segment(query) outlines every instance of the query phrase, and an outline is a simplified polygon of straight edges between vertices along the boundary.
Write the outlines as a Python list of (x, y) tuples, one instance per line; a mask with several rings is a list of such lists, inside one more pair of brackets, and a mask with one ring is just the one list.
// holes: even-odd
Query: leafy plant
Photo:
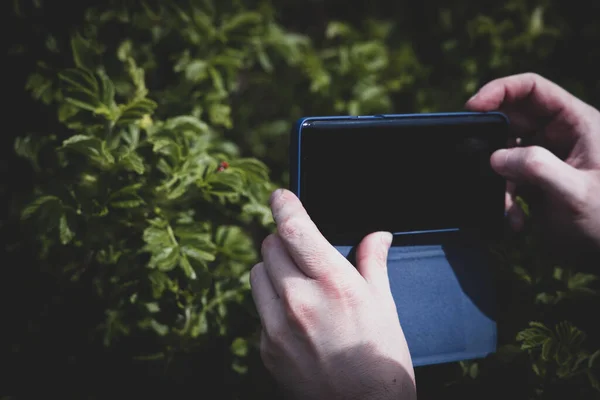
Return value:
[[(241, 227), (251, 222), (253, 215), (266, 227), (271, 222), (264, 204), (271, 188), (266, 166), (257, 160), (237, 157), (230, 144), (219, 139), (213, 129), (198, 118), (190, 115), (178, 116), (161, 121), (152, 117), (157, 104), (148, 98), (143, 79), (132, 79), (133, 93), (117, 102), (115, 86), (102, 69), (95, 72), (84, 68), (74, 39), (73, 44), (77, 67), (60, 72), (59, 118), (66, 127), (67, 139), (46, 139), (43, 145), (54, 148), (55, 162), (44, 165), (51, 177), (47, 184), (37, 187), (35, 199), (23, 209), (22, 219), (34, 221), (43, 249), (41, 261), (50, 261), (59, 253), (70, 253), (67, 265), (56, 265), (56, 273), (74, 282), (89, 272), (98, 295), (107, 300), (106, 319), (104, 323), (104, 344), (109, 345), (121, 335), (129, 335), (138, 330), (149, 330), (169, 340), (173, 351), (187, 348), (211, 329), (226, 330), (221, 318), (228, 302), (241, 300), (247, 287), (248, 266), (256, 257), (252, 238)], [(17, 141), (16, 151), (39, 165), (33, 136)], [(125, 66), (134, 77), (143, 75), (130, 58)]]
[(599, 383), (593, 371), (596, 360), (600, 354), (600, 349), (591, 354), (581, 348), (586, 336), (583, 332), (568, 322), (564, 321), (555, 326), (554, 331), (540, 322), (530, 322), (530, 327), (520, 332), (517, 336), (517, 340), (521, 342), (521, 349), (526, 350), (533, 359), (533, 371), (542, 378), (554, 373), (554, 378), (567, 379), (583, 374), (587, 376), (592, 387), (600, 391)]

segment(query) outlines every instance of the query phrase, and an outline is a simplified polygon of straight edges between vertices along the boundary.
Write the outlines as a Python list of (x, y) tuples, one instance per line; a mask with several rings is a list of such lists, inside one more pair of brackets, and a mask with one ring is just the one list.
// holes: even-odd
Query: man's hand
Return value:
[(271, 207), (279, 232), (266, 238), (262, 247), (263, 262), (256, 265), (251, 272), (252, 291), (262, 324), (261, 353), (266, 366), (286, 391), (295, 398), (310, 399), (415, 399), (416, 393), (412, 362), (398, 318), (388, 279), (386, 259), (392, 237), (389, 233), (375, 233), (366, 237), (357, 249), (357, 268), (347, 261), (320, 233), (295, 195), (285, 190), (278, 190), (271, 197)]
[(600, 249), (600, 113), (596, 109), (576, 98), (555, 84), (537, 75), (529, 73), (494, 80), (486, 85), (468, 101), (466, 107), (474, 111), (502, 110), (510, 119), (516, 136), (516, 147), (498, 151), (492, 155), (491, 163), (494, 169), (509, 180), (506, 203), (510, 223), (515, 230), (523, 227), (523, 212), (515, 201), (515, 194), (523, 189), (536, 189), (539, 202), (532, 204), (532, 214), (538, 218), (543, 230), (563, 248), (584, 242), (592, 248)]

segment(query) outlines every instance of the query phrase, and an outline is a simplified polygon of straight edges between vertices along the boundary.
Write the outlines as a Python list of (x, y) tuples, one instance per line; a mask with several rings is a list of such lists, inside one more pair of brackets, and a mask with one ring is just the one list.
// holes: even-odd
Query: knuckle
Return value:
[(356, 257), (356, 262), (358, 265), (370, 262), (374, 255), (366, 252), (357, 252)]
[(284, 238), (289, 239), (294, 239), (298, 238), (302, 236), (303, 226), (302, 219), (295, 216), (290, 216), (280, 223), (278, 227), (278, 231), (280, 235)]
[(535, 72), (527, 72), (523, 74), (523, 76), (530, 80), (535, 81), (543, 80), (544, 78), (539, 74)]
[(523, 165), (523, 169), (531, 176), (536, 177), (542, 174), (544, 167), (546, 155), (545, 151), (539, 147), (534, 146), (525, 149), (524, 152), (522, 161)]
[(263, 241), (261, 247), (261, 255), (262, 253), (264, 259), (265, 254), (275, 247), (276, 247), (278, 243), (278, 239), (275, 234), (269, 234)]
[(321, 279), (323, 289), (327, 297), (336, 301), (338, 301), (344, 304), (352, 305), (359, 301), (356, 286), (340, 277), (339, 279), (333, 276), (326, 276)]
[(573, 192), (572, 200), (573, 212), (577, 215), (584, 213), (590, 207), (594, 207), (598, 202), (598, 193), (600, 193), (600, 181), (595, 181), (589, 180), (579, 172), (576, 176), (580, 177), (578, 184), (576, 186), (580, 189)]
[(362, 252), (356, 256), (356, 260), (358, 264), (367, 264), (374, 265), (381, 268), (385, 268), (387, 265), (387, 253), (384, 247), (376, 247), (373, 251), (369, 253), (365, 252)]
[(304, 300), (296, 301), (289, 303), (286, 307), (286, 314), (289, 324), (304, 334), (310, 334), (318, 322), (318, 309), (308, 301)]

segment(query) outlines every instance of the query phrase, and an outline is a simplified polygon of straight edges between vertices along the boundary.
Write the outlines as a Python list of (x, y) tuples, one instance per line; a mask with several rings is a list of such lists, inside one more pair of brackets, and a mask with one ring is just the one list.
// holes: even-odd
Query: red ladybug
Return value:
[(229, 163), (226, 161), (222, 161), (219, 165), (218, 169), (216, 170), (219, 172), (221, 172), (228, 168), (229, 168)]

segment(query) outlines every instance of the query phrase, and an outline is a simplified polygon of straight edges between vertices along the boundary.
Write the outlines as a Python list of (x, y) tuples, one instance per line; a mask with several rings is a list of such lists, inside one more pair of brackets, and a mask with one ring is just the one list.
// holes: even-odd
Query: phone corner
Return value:
[(506, 114), (500, 111), (494, 111), (487, 113), (490, 115), (494, 115), (502, 119), (503, 121), (506, 125), (510, 125), (510, 120)]

